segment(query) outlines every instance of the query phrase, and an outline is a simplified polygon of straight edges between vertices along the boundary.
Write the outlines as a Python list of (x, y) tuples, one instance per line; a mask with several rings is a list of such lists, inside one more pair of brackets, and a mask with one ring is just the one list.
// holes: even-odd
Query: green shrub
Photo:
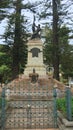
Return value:
[(57, 109), (63, 113), (63, 115), (66, 115), (66, 102), (65, 98), (60, 98), (62, 99), (57, 99)]
[[(66, 116), (66, 110), (67, 108), (66, 103), (66, 99), (64, 98), (59, 98), (61, 99), (57, 99), (57, 109), (62, 112), (63, 115)], [(72, 96), (71, 105), (72, 116), (73, 118), (73, 98)]]

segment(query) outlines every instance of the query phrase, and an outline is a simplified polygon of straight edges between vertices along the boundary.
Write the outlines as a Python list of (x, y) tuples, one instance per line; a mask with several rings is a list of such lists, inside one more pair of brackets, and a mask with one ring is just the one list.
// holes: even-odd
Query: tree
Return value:
[(5, 82), (7, 80), (11, 80), (11, 67), (12, 61), (11, 52), (11, 48), (9, 46), (5, 45), (0, 45), (0, 79), (2, 79), (1, 82)]
[(17, 0), (19, 1), (16, 1), (16, 12), (15, 25), (15, 30), (14, 34), (15, 34), (13, 48), (13, 78), (17, 78), (15, 77), (19, 75), (19, 64), (20, 60), (20, 56), (19, 52), (20, 54), (20, 49), (23, 43), (21, 41), (21, 0)]
[(5, 43), (6, 42), (10, 45), (12, 46), (13, 54), (12, 52), (13, 58), (13, 66), (12, 64), (13, 68), (12, 66), (13, 70), (12, 68), (13, 75), (13, 79), (17, 77), (22, 70), (23, 72), (23, 67), (25, 66), (27, 54), (27, 45), (26, 47), (27, 38), (28, 34), (27, 36), (26, 26), (27, 20), (23, 18), (26, 18), (22, 16), (22, 12), (23, 8), (24, 10), (28, 10), (27, 9), (33, 12), (34, 11), (33, 7), (34, 9), (34, 5), (29, 3), (29, 2), (25, 4), (22, 4), (22, 0), (16, 0), (13, 2), (12, 0), (13, 7), (15, 10), (15, 14), (13, 11), (13, 14), (9, 15), (8, 18), (9, 18), (8, 27), (6, 29), (5, 36), (4, 34), (5, 39)]
[(7, 10), (4, 9), (8, 8), (11, 0), (0, 0), (0, 21), (3, 20), (6, 16), (7, 18)]
[(25, 38), (27, 38), (26, 35), (25, 27), (23, 27), (23, 17), (21, 16), (22, 2), (21, 4), (22, 0), (18, 0), (13, 3), (15, 7), (15, 15), (14, 12), (8, 17), (9, 19), (8, 28), (7, 26), (6, 31), (4, 35), (5, 39), (5, 43), (6, 42), (10, 45), (12, 46), (12, 54), (13, 58), (11, 59), (13, 59), (12, 70), (13, 74), (13, 78), (17, 78), (15, 77), (18, 76), (20, 72), (25, 65), (26, 61), (27, 51), (26, 45), (25, 43), (27, 39)]
[(12, 61), (12, 57), (11, 53), (12, 49), (7, 45), (0, 45), (0, 66), (5, 64), (6, 65), (10, 67), (11, 67)]
[[(71, 5), (72, 1), (71, 2), (70, 0), (68, 5), (66, 1), (65, 2), (61, 0), (52, 0), (52, 4), (51, 1), (44, 0), (46, 1), (42, 2), (43, 4), (43, 6), (42, 11), (38, 12), (40, 19), (44, 18), (42, 19), (46, 18), (47, 23), (46, 21), (46, 23), (50, 29), (53, 28), (52, 39), (52, 45), (50, 46), (53, 46), (52, 51), (53, 60), (54, 74), (54, 78), (58, 79), (59, 81), (59, 63), (60, 65), (59, 58), (59, 43), (60, 45), (59, 40), (58, 28), (62, 27), (65, 23), (66, 24), (68, 25), (70, 24), (65, 22), (69, 20), (66, 20), (69, 18), (71, 22), (70, 12), (69, 14), (69, 9)], [(49, 52), (48, 53), (49, 55)]]
[[(12, 44), (13, 48), (13, 69), (14, 75), (13, 73), (14, 78), (19, 74), (20, 70), (20, 68), (22, 68), (23, 61), (21, 57), (23, 54), (21, 53), (23, 49), (23, 44), (19, 44), (21, 43), (20, 42), (22, 43), (22, 40), (26, 43), (26, 31), (25, 27), (24, 26), (24, 31), (25, 37), (22, 37), (24, 36), (20, 34), (22, 34), (23, 30), (22, 28), (23, 28), (22, 24), (20, 23), (22, 23), (22, 19), (23, 19), (21, 16), (21, 10), (27, 10), (27, 9), (34, 13), (37, 12), (37, 15), (38, 13), (41, 20), (41, 17), (47, 18), (48, 23), (50, 23), (49, 21), (49, 17), (51, 17), (51, 23), (53, 22), (53, 39), (52, 41), (53, 49), (52, 51), (54, 52), (53, 65), (55, 69), (54, 68), (55, 72), (54, 70), (54, 75), (56, 79), (59, 79), (59, 46), (58, 35), (59, 35), (57, 31), (58, 31), (58, 26), (61, 26), (62, 22), (62, 19), (60, 19), (60, 16), (63, 16), (63, 13), (61, 13), (65, 11), (61, 10), (63, 11), (59, 11), (62, 9), (60, 5), (61, 5), (60, 2), (61, 1), (63, 0), (53, 0), (53, 14), (52, 11), (52, 6), (51, 1), (46, 0), (42, 2), (41, 0), (40, 4), (36, 3), (34, 6), (34, 4), (30, 4), (30, 2), (28, 2), (24, 4), (22, 4), (22, 0), (14, 0), (16, 1), (11, 1), (11, 4), (9, 5), (9, 9), (11, 5), (11, 9), (12, 7), (16, 13), (14, 15), (14, 11), (13, 13), (10, 17), (10, 14), (9, 16), (11, 20), (10, 21), (11, 23), (8, 23), (8, 25), (10, 33), (7, 30), (7, 35), (5, 34), (6, 39), (9, 43), (7, 44)], [(48, 24), (50, 27), (51, 29), (52, 25), (51, 27), (52, 24)], [(24, 24), (26, 25), (26, 20), (25, 18)], [(42, 6), (42, 9), (41, 7), (38, 11), (38, 7), (39, 7)], [(37, 8), (35, 8), (35, 5), (37, 5)], [(18, 57), (18, 60), (16, 57), (17, 54)], [(26, 54), (26, 49), (25, 50), (25, 56)], [(41, 13), (41, 8), (42, 10), (43, 12)], [(11, 30), (11, 25), (12, 23), (12, 28)], [(16, 56), (15, 54), (14, 56), (14, 52), (16, 53)], [(63, 9), (66, 11), (66, 8)], [(65, 12), (64, 15), (65, 16), (66, 16)], [(53, 20), (52, 18), (53, 15)], [(56, 28), (56, 32), (55, 30)], [(20, 31), (21, 33), (19, 33)], [(25, 39), (25, 40), (24, 40), (22, 39)], [(27, 47), (24, 47), (25, 48)], [(53, 54), (52, 55), (53, 57)]]
[[(59, 28), (58, 27), (59, 42), (59, 58), (60, 62), (59, 60), (59, 65), (60, 69), (59, 67), (61, 73), (63, 73), (64, 78), (69, 78), (67, 77), (73, 76), (73, 69), (72, 71), (73, 65), (73, 45), (70, 45), (68, 39), (69, 39), (69, 35), (70, 31), (68, 27), (64, 26), (63, 26)], [(53, 60), (52, 49), (53, 49), (52, 42), (52, 30), (47, 27), (46, 28), (46, 32), (45, 30), (46, 34), (45, 35), (46, 39), (45, 37), (44, 50), (44, 57), (46, 57), (46, 61), (45, 61), (47, 65), (48, 65), (52, 66), (53, 62), (52, 58)]]
[(1, 67), (0, 65), (0, 75), (1, 83), (5, 82), (11, 79), (9, 79), (10, 74), (9, 76), (10, 72), (10, 68), (6, 65), (2, 65)]
[(45, 35), (44, 33), (45, 37), (44, 46), (43, 48), (44, 56), (44, 62), (46, 65), (53, 66), (53, 61), (52, 48), (53, 50), (52, 41), (52, 29), (51, 29), (46, 25), (45, 29), (44, 30)]
[(64, 78), (68, 79), (68, 77), (73, 77), (73, 45), (69, 45), (68, 43), (68, 47), (67, 45), (66, 49), (61, 56), (61, 69), (63, 73)]

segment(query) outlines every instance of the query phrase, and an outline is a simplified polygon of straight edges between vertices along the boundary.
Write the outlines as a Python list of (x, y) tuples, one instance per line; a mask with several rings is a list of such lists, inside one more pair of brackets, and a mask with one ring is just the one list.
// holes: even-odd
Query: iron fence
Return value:
[[(16, 82), (13, 84), (8, 84), (3, 88), (2, 95), (2, 104), (1, 121), (1, 128), (2, 130), (11, 129), (9, 130), (14, 129), (22, 128), (26, 129), (31, 128), (37, 129), (39, 128), (44, 129), (49, 128), (53, 128), (57, 127), (57, 115), (56, 98), (57, 98), (56, 91), (53, 87), (53, 86), (50, 87), (49, 85), (45, 86), (44, 85), (40, 86), (37, 84), (31, 84), (30, 82), (26, 83), (24, 81), (22, 82)], [(50, 88), (52, 89), (49, 89)]]

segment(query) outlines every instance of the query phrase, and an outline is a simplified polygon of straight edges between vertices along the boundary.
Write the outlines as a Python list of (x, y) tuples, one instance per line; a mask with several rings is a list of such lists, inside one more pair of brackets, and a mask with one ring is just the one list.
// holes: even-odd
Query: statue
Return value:
[(37, 27), (35, 24), (35, 15), (34, 18), (32, 28), (33, 33), (31, 39), (38, 38), (40, 38), (40, 32), (41, 30), (40, 25), (39, 23)]
[(36, 27), (35, 22), (35, 15), (34, 18), (32, 27), (33, 35), (35, 32), (35, 25)]
[(29, 76), (31, 79), (31, 83), (36, 83), (38, 80), (39, 75), (36, 73), (34, 68), (33, 67), (33, 72), (29, 74)]

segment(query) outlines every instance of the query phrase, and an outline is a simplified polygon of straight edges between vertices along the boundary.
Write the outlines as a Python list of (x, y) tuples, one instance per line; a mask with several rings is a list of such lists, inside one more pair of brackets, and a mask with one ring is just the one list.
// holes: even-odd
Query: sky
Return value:
[[(4, 20), (0, 23), (0, 36), (1, 35), (4, 33), (6, 25), (7, 25), (6, 19)], [(31, 26), (31, 25), (33, 22), (33, 14), (31, 14), (28, 12), (26, 12), (25, 15), (30, 18), (29, 19), (30, 26)], [(37, 1), (35, 2), (40, 1), (42, 0), (40, 0), (24, 0), (24, 2), (30, 2), (31, 3)], [(73, 6), (72, 4), (69, 11), (72, 16), (73, 19)], [(3, 39), (2, 41), (1, 36), (0, 37), (0, 44), (3, 44)], [(68, 43), (72, 44), (73, 43), (73, 39), (68, 41), (70, 42)], [(64, 0), (65, 3), (65, 1), (69, 3), (71, 1), (69, 0)], [(38, 25), (38, 23), (42, 21), (38, 21), (36, 18), (36, 22)], [(72, 28), (71, 25), (68, 25), (68, 26)], [(68, 19), (68, 23), (70, 20), (71, 19)], [(23, 13), (24, 15), (24, 10)], [(45, 1), (46, 0), (44, 0), (44, 1)], [(51, 1), (52, 0), (50, 0), (50, 1)], [(66, 20), (66, 22), (67, 22), (67, 21)], [(72, 22), (73, 24), (73, 21)], [(42, 23), (40, 23), (40, 24), (41, 24)], [(29, 27), (29, 28), (30, 28), (30, 27)]]
[[(6, 20), (3, 20), (0, 24), (0, 34), (1, 35), (3, 34), (5, 30), (6, 22)], [(3, 39), (1, 39), (1, 36), (0, 36), (0, 44), (3, 44)]]
[[(5, 40), (1, 39), (1, 35), (4, 33), (7, 23), (7, 19), (4, 19), (0, 24), (0, 44), (6, 44), (2, 42)], [(33, 23), (33, 14), (30, 14), (28, 11), (27, 13), (26, 11), (25, 16), (29, 17), (29, 22), (32, 23)], [(40, 0), (24, 0), (25, 3), (29, 2), (32, 3), (33, 1), (33, 3), (38, 1), (42, 1)], [(38, 24), (38, 21), (35, 22)], [(24, 10), (23, 13), (24, 15)], [(10, 10), (9, 11), (10, 13)], [(11, 10), (11, 12), (12, 12), (12, 11)]]

